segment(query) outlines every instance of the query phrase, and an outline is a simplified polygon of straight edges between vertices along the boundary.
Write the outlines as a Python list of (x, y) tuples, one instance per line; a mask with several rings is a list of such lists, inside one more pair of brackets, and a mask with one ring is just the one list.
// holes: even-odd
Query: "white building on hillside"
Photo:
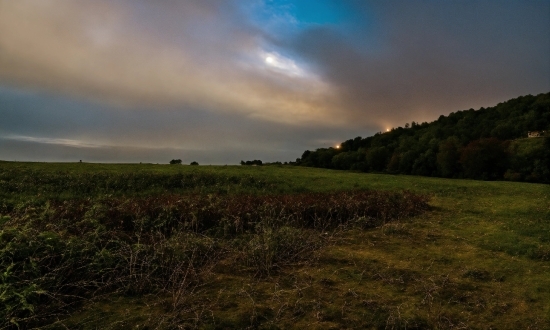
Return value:
[(541, 137), (545, 135), (545, 131), (528, 131), (528, 137), (531, 138), (537, 137)]

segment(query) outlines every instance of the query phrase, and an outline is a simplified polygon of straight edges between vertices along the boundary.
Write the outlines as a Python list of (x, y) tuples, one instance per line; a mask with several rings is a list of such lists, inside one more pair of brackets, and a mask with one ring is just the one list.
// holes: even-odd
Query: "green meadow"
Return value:
[(0, 329), (34, 328), (55, 329), (247, 329), (550, 329), (550, 185), (513, 182), (494, 182), (380, 174), (370, 174), (288, 166), (194, 166), (139, 164), (36, 163), (0, 162)]

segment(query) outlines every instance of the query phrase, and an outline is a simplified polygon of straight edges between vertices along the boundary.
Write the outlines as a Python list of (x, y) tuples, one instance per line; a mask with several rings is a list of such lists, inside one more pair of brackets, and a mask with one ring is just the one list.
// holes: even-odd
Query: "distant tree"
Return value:
[(400, 154), (396, 152), (391, 157), (389, 162), (387, 166), (387, 172), (392, 173), (397, 173), (399, 172)]
[(502, 140), (511, 139), (518, 135), (518, 133), (516, 129), (512, 123), (502, 123), (498, 125), (491, 130), (491, 136), (495, 137)]
[(412, 170), (412, 174), (416, 175), (429, 176), (433, 176), (436, 172), (436, 155), (432, 149), (428, 149), (428, 150), (418, 156), (415, 160), (413, 164)]
[(465, 177), (474, 179), (489, 180), (502, 179), (505, 172), (508, 166), (508, 162), (509, 158), (504, 143), (495, 138), (490, 138), (486, 139), (482, 139), (471, 142), (461, 150), (460, 161), (463, 168)]
[(539, 161), (535, 166), (533, 173), (538, 176), (538, 182), (550, 183), (550, 137), (544, 137), (543, 151), (541, 157)]
[(509, 169), (505, 175), (505, 179), (515, 181), (520, 181), (541, 182), (548, 183), (550, 180), (550, 136), (543, 139), (527, 139), (514, 141), (509, 145), (510, 159)]
[(195, 166), (199, 165), (199, 163), (195, 161), (194, 161), (190, 163), (190, 165)]
[[(352, 164), (350, 170), (354, 171), (367, 172), (368, 172), (368, 165), (366, 161), (362, 161)], [(363, 158), (364, 160), (364, 157)]]
[(251, 161), (241, 161), (241, 165), (246, 165), (250, 166), (255, 165), (259, 166), (263, 165), (263, 162), (260, 160), (255, 160)]
[(366, 160), (368, 165), (371, 170), (379, 172), (384, 170), (386, 168), (390, 155), (389, 151), (386, 147), (382, 146), (383, 147), (373, 147), (368, 150), (366, 156)]
[(357, 151), (361, 146), (361, 144), (362, 138), (359, 136), (353, 139), (350, 139), (340, 144), (340, 150), (343, 152), (353, 151)]
[(416, 159), (418, 155), (415, 151), (411, 150), (409, 150), (402, 154), (399, 160), (399, 173), (405, 174), (409, 174), (412, 172), (412, 168)]
[(459, 149), (460, 145), (459, 139), (453, 136), (443, 141), (439, 145), (439, 151), (437, 154), (437, 167), (440, 175), (444, 177), (458, 177), (460, 170), (459, 158), (460, 159)]
[(182, 160), (180, 159), (174, 159), (170, 161), (169, 164), (175, 165), (176, 164), (182, 164)]
[(332, 167), (336, 169), (348, 170), (351, 169), (352, 165), (359, 160), (359, 152), (350, 151), (348, 152), (342, 152), (332, 157)]
[(338, 150), (331, 148), (320, 148), (322, 149), (318, 149), (318, 156), (317, 161), (318, 159), (317, 167), (328, 168), (332, 168), (332, 159), (338, 152)]

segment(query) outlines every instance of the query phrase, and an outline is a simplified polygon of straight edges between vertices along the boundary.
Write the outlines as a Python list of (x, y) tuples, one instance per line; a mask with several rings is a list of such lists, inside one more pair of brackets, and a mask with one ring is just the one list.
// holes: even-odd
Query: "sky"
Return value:
[(366, 137), (406, 123), (431, 121), (455, 111), (491, 106), (522, 95), (550, 92), (550, 0), (432, 0), (373, 1), (362, 0), (0, 0), (0, 160), (36, 161), (135, 162), (167, 163), (172, 159), (203, 164), (238, 164), (241, 160), (294, 161), (306, 150), (332, 146), (356, 136)]

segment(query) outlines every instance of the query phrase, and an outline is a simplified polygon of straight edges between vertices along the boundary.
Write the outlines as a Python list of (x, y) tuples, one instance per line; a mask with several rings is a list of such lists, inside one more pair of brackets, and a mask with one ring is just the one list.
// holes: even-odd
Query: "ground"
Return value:
[[(429, 210), (417, 216), (395, 219), (374, 228), (340, 227), (325, 232), (307, 228), (303, 233), (304, 240), (313, 237), (319, 243), (306, 260), (298, 259), (264, 273), (246, 263), (239, 264), (239, 255), (232, 253), (220, 253), (214, 261), (201, 268), (196, 281), (177, 290), (141, 292), (137, 293), (121, 290), (82, 301), (50, 321), (50, 328), (66, 326), (84, 329), (103, 328), (179, 328), (228, 329), (232, 328), (299, 329), (355, 328), (366, 329), (546, 329), (550, 326), (550, 185), (504, 182), (491, 182), (357, 173), (285, 166), (244, 167), (236, 166), (125, 165), (12, 163), (0, 163), (0, 184), (4, 217), (32, 199), (38, 209), (48, 201), (114, 196), (120, 198), (159, 196), (167, 193), (233, 196), (248, 195), (260, 196), (304, 194), (368, 189), (393, 192), (406, 190), (429, 196)], [(75, 182), (96, 173), (95, 184), (104, 187), (79, 191), (77, 185), (69, 185), (69, 190), (31, 187), (55, 187), (64, 176)], [(197, 182), (169, 188), (147, 184), (146, 175), (158, 181), (173, 178)], [(132, 181), (136, 189), (125, 186), (117, 191), (117, 183)], [(2, 232), (17, 224), (12, 219), (3, 223)], [(47, 178), (38, 183), (30, 182), (36, 177)], [(244, 235), (242, 241), (256, 238)], [(141, 179), (147, 190), (140, 186)]]

